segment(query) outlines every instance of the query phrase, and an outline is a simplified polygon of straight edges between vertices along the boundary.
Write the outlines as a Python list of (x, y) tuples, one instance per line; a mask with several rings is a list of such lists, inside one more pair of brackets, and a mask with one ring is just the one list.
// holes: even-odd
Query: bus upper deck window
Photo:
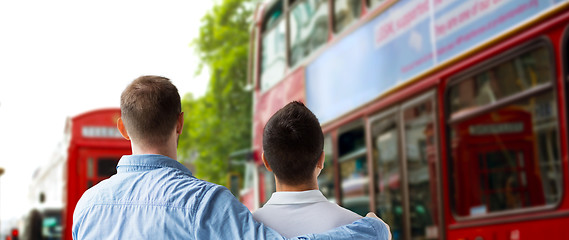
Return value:
[(290, 58), (290, 65), (293, 66), (312, 53), (326, 42), (328, 38), (328, 0), (304, 0), (302, 1), (297, 1), (292, 5), (289, 18), (290, 20)]
[(499, 100), (534, 87), (541, 84), (550, 82), (553, 76), (552, 67), (550, 63), (550, 56), (546, 48), (539, 48), (507, 61), (503, 62), (477, 74), (472, 75), (461, 81), (450, 90), (450, 107), (453, 115), (467, 112), (481, 106), (493, 103)]
[(286, 26), (284, 19), (282, 1), (278, 1), (270, 8), (265, 16), (263, 27), (261, 59), (261, 88), (263, 91), (269, 89), (281, 80), (284, 75), (284, 73), (286, 66), (286, 36), (285, 32)]
[(352, 23), (356, 22), (359, 17), (361, 13), (361, 6), (362, 0), (334, 0), (334, 31), (338, 33), (340, 32)]

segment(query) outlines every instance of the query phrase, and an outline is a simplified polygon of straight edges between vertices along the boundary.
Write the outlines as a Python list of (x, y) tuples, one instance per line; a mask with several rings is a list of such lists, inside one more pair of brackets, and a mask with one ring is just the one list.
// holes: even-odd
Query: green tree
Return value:
[(223, 0), (216, 3), (212, 10), (205, 14), (202, 20), (199, 36), (192, 44), (201, 60), (198, 72), (204, 67), (209, 68), (211, 74), (207, 91), (203, 97), (195, 98), (191, 95), (185, 95), (182, 101), (182, 107), (185, 114), (185, 127), (179, 141), (179, 153), (181, 161), (191, 161), (195, 167), (195, 176), (225, 186), (228, 168), (227, 161), (230, 154), (238, 150), (251, 147), (251, 122), (252, 92), (244, 90), (247, 83), (247, 64), (249, 41), (249, 33), (254, 7), (254, 0)]

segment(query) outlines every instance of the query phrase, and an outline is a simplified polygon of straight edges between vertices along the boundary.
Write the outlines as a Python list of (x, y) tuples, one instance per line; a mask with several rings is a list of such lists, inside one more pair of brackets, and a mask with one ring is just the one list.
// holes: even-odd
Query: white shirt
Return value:
[(299, 192), (275, 192), (264, 206), (253, 213), (254, 219), (277, 231), (285, 237), (290, 238), (301, 235), (313, 233), (321, 233), (343, 225), (349, 224), (357, 220), (363, 218), (357, 214), (328, 201), (319, 190), (311, 190)]

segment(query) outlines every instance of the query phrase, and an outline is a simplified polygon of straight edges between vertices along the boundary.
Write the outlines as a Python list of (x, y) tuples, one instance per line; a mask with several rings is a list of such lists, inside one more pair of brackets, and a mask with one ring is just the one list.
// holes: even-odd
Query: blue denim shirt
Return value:
[[(72, 232), (73, 239), (284, 239), (277, 232), (253, 220), (252, 214), (224, 187), (195, 178), (189, 170), (173, 159), (160, 155), (132, 155), (122, 157), (117, 166), (117, 174), (86, 191), (78, 202), (74, 212)], [(337, 228), (324, 234), (312, 234), (303, 236), (296, 239), (388, 239), (389, 231), (384, 223), (375, 219), (365, 218), (352, 224)]]

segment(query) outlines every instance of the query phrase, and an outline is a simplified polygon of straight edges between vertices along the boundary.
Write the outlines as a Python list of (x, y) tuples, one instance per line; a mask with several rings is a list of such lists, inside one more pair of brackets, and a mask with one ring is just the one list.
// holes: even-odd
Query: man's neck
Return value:
[(171, 158), (175, 160), (177, 160), (177, 153), (175, 148), (167, 147), (147, 147), (149, 146), (143, 147), (138, 146), (135, 144), (131, 144), (132, 152), (133, 155), (152, 154), (156, 154), (166, 156)]
[(276, 191), (278, 192), (297, 191), (319, 190), (318, 186), (317, 181), (312, 181), (309, 183), (302, 184), (296, 185), (292, 185), (281, 183), (276, 178)]

